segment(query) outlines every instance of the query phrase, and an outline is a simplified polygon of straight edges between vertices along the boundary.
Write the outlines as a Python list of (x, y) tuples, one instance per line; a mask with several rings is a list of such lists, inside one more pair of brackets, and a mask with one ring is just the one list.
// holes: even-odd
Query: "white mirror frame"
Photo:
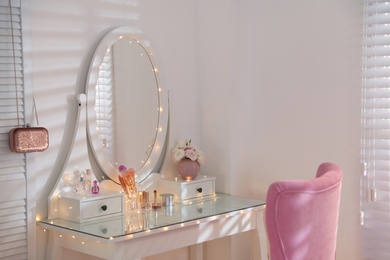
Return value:
[(137, 182), (142, 182), (153, 172), (160, 171), (156, 167), (161, 166), (164, 155), (164, 151), (168, 125), (168, 99), (166, 91), (161, 87), (160, 80), (158, 76), (158, 70), (156, 66), (156, 62), (150, 49), (149, 41), (142, 40), (140, 36), (134, 33), (134, 29), (127, 27), (118, 27), (107, 34), (102, 40), (98, 46), (94, 54), (90, 65), (85, 92), (87, 96), (87, 133), (90, 146), (97, 163), (106, 176), (117, 183), (119, 183), (117, 166), (111, 164), (105, 155), (101, 145), (100, 139), (96, 130), (95, 99), (95, 88), (98, 78), (99, 68), (108, 49), (117, 41), (126, 37), (137, 40), (147, 52), (154, 69), (154, 73), (158, 87), (159, 105), (156, 109), (160, 110), (159, 111), (157, 132), (156, 134), (155, 143), (149, 157), (142, 167), (136, 171)]

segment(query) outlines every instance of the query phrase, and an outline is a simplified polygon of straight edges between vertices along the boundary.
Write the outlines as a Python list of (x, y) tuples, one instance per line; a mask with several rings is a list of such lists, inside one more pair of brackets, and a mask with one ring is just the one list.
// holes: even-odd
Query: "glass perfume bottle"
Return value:
[(88, 191), (91, 191), (92, 185), (92, 178), (93, 172), (92, 174), (92, 169), (86, 169), (85, 174), (85, 181), (87, 188)]
[(78, 169), (75, 169), (73, 172), (72, 182), (73, 184), (73, 190), (76, 194), (77, 192), (77, 191), (79, 184), (81, 173)]
[(82, 196), (86, 195), (87, 191), (88, 192), (86, 183), (85, 182), (84, 177), (85, 176), (81, 175), (79, 181), (79, 182), (75, 188), (75, 190), (77, 194)]
[(98, 182), (99, 181), (95, 180), (93, 181), (93, 185), (91, 189), (92, 194), (98, 194), (100, 190), (99, 185), (98, 187)]

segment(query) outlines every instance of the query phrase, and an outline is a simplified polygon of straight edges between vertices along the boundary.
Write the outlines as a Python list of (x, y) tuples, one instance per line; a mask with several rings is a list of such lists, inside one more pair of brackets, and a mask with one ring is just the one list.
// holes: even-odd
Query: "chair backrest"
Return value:
[(280, 181), (272, 183), (268, 189), (266, 201), (266, 228), (269, 241), (270, 257), (271, 260), (303, 260), (310, 259), (322, 260), (335, 259), (336, 246), (342, 175), (341, 169), (336, 165), (332, 163), (323, 163), (318, 167), (316, 178), (309, 180), (300, 180)]

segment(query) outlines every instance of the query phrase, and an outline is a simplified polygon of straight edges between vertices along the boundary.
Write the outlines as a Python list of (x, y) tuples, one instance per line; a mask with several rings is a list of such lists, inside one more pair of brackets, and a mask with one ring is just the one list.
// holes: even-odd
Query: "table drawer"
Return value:
[(195, 180), (188, 181), (177, 178), (161, 179), (159, 182), (158, 189), (160, 193), (169, 193), (174, 195), (174, 199), (175, 203), (188, 203), (212, 197), (215, 195), (215, 177), (198, 176)]
[(181, 198), (184, 199), (188, 199), (195, 198), (201, 196), (206, 196), (214, 194), (214, 182), (210, 181), (201, 181), (203, 182), (198, 182), (194, 183), (190, 182), (186, 182), (186, 183), (181, 190)]
[(102, 191), (97, 195), (92, 195), (90, 194), (84, 197), (73, 194), (66, 194), (61, 196), (58, 201), (58, 206), (59, 218), (70, 221), (81, 223), (88, 221), (96, 220), (118, 216), (123, 214), (123, 194), (115, 191), (106, 191)]

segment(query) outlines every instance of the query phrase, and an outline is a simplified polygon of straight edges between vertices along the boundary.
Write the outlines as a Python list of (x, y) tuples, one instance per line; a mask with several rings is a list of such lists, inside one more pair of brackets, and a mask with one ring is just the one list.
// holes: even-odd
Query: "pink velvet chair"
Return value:
[(318, 167), (316, 178), (309, 180), (301, 180), (279, 181), (271, 184), (267, 192), (266, 205), (266, 226), (269, 242), (270, 260), (324, 260), (335, 259), (338, 220), (342, 177), (342, 171), (338, 166), (332, 163), (323, 163)]

